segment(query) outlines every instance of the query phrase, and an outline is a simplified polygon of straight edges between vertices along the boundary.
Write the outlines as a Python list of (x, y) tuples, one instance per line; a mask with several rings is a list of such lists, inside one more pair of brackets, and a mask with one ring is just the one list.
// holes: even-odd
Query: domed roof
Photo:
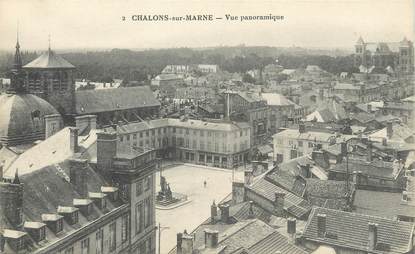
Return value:
[(0, 96), (0, 142), (4, 144), (13, 145), (28, 143), (41, 139), (44, 139), (45, 133), (45, 126), (44, 117), (47, 115), (55, 115), (60, 113), (50, 104), (46, 101), (39, 97), (31, 94), (19, 94), (7, 93)]

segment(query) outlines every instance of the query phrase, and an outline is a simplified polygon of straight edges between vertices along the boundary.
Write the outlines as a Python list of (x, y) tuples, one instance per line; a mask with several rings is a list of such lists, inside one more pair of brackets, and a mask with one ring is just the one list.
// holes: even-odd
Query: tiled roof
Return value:
[[(398, 165), (395, 163), (378, 160), (367, 161), (363, 159), (351, 159), (350, 157), (348, 163), (349, 173), (352, 173), (354, 171), (361, 171), (363, 175), (375, 176), (383, 178), (394, 178), (398, 175), (399, 171)], [(346, 172), (347, 167), (346, 166), (346, 161), (341, 163), (337, 164), (329, 171), (342, 172)]]
[(281, 252), (279, 253), (290, 254), (304, 254), (308, 253), (292, 244), (288, 243), (288, 240), (279, 233), (275, 232), (270, 235), (248, 249), (249, 253), (256, 254), (273, 254), (278, 253), (279, 250)]
[(310, 203), (305, 200), (267, 180), (265, 178), (261, 178), (248, 187), (250, 189), (255, 193), (269, 200), (269, 201), (274, 202), (275, 196), (274, 196), (276, 192), (285, 193), (284, 210), (298, 218), (303, 216), (308, 213), (311, 209)]
[(384, 217), (392, 219), (396, 219), (398, 215), (411, 217), (415, 217), (415, 204), (408, 203), (406, 203), (410, 201), (403, 201), (401, 193), (384, 192), (380, 191), (362, 190), (357, 190), (355, 194), (353, 205), (356, 212), (369, 215)]
[(150, 88), (146, 86), (140, 87), (126, 87), (114, 89), (98, 90), (84, 90), (75, 92), (76, 110), (76, 114), (90, 114), (110, 111), (114, 111), (130, 109), (152, 107), (160, 106), (160, 102), (155, 98)]
[(323, 180), (308, 178), (306, 181), (306, 190), (307, 192), (306, 197), (309, 202), (316, 206), (334, 209), (343, 210), (348, 209), (348, 200), (352, 193), (354, 189), (353, 184), (350, 183), (349, 188), (349, 193), (347, 190), (345, 181)]
[(23, 68), (32, 69), (73, 69), (76, 67), (70, 63), (59, 55), (55, 54), (55, 52), (49, 49), (49, 50), (45, 52), (37, 58), (24, 66), (23, 67)]
[[(319, 208), (313, 208), (303, 234), (304, 239), (313, 241), (332, 246), (338, 246), (355, 250), (368, 251), (368, 223), (374, 223), (378, 224), (377, 231), (377, 244), (373, 253), (407, 253), (412, 249), (411, 242), (415, 224), (401, 221), (392, 220), (384, 218), (354, 213), (347, 212), (317, 207)], [(326, 214), (326, 237), (318, 237), (317, 218), (318, 214)]]
[(393, 132), (391, 138), (388, 138), (387, 131), (387, 127), (386, 127), (371, 134), (368, 137), (378, 139), (387, 138), (388, 140), (392, 140), (404, 142), (410, 137), (414, 136), (414, 130), (410, 128), (406, 125), (401, 123), (393, 123), (392, 128)]

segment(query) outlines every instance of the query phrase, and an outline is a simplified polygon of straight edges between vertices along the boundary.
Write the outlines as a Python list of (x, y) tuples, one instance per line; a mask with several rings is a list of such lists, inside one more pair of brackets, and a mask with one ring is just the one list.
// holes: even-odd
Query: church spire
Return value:
[(13, 68), (16, 70), (20, 70), (22, 66), (22, 60), (20, 51), (19, 36), (18, 31), (17, 33), (17, 37), (15, 49), (14, 61)]

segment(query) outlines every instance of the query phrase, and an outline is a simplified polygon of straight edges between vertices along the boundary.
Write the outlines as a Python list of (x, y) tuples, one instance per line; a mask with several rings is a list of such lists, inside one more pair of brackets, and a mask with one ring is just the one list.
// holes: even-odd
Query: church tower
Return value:
[(31, 62), (22, 67), (26, 71), (27, 77), (27, 88), (29, 93), (37, 95), (52, 104), (59, 112), (63, 116), (65, 121), (69, 121), (72, 117), (71, 117), (74, 112), (75, 102), (75, 91), (73, 74), (75, 66), (70, 63), (53, 51), (49, 45), (48, 50)]

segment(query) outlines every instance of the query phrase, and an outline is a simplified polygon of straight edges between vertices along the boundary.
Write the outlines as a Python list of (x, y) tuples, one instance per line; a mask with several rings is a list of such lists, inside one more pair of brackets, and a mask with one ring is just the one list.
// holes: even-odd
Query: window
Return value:
[(173, 133), (176, 133), (176, 127), (173, 127)]
[(202, 141), (200, 141), (199, 147), (200, 145), (200, 150), (204, 150), (204, 142)]
[(297, 157), (297, 151), (295, 150), (291, 150), (290, 153), (290, 159), (298, 158)]
[(142, 194), (143, 190), (143, 185), (141, 180), (138, 180), (135, 185), (136, 185), (136, 196), (138, 196)]
[(185, 132), (186, 135), (190, 134), (189, 133), (189, 129), (186, 129)]
[(136, 232), (136, 234), (140, 233), (143, 229), (143, 218), (144, 220), (143, 213), (143, 205), (141, 201), (140, 203), (136, 204), (135, 213), (136, 217), (135, 215), (136, 226), (135, 224)]
[(204, 131), (202, 130), (200, 130), (200, 136), (203, 137), (204, 135)]
[(39, 241), (41, 241), (45, 239), (45, 233), (46, 227), (44, 226), (40, 228), (39, 231), (39, 239), (38, 237)]
[(133, 134), (133, 139), (137, 139), (137, 134)]
[(130, 215), (126, 214), (122, 216), (121, 229), (121, 242), (123, 243), (127, 241), (128, 239), (129, 231), (129, 216)]
[(71, 215), (72, 219), (71, 217), (72, 220), (73, 225), (74, 224), (78, 223), (78, 211), (74, 211)]
[(143, 136), (143, 132), (140, 132), (139, 135), (140, 138), (144, 137)]
[(109, 236), (109, 247), (110, 251), (114, 251), (116, 248), (116, 222), (113, 222), (113, 223), (109, 225), (109, 231), (110, 235)]
[(146, 137), (149, 137), (149, 131), (148, 130), (144, 133), (146, 133)]
[(208, 131), (208, 135), (206, 136), (211, 137), (212, 136), (212, 132)]
[(103, 229), (99, 229), (96, 233), (96, 254), (102, 254), (103, 252)]
[(89, 254), (89, 238), (86, 238), (82, 240), (81, 243), (81, 254)]
[(219, 145), (216, 141), (215, 144), (214, 151), (217, 152), (218, 152), (219, 148)]
[(64, 252), (64, 254), (74, 254), (74, 249), (72, 245), (71, 247), (67, 248)]
[(313, 143), (311, 142), (309, 142), (308, 145), (309, 148), (312, 148), (313, 147)]
[(298, 141), (298, 147), (303, 147), (303, 141)]
[(153, 128), (151, 131), (151, 135), (154, 136), (155, 134), (155, 130)]

